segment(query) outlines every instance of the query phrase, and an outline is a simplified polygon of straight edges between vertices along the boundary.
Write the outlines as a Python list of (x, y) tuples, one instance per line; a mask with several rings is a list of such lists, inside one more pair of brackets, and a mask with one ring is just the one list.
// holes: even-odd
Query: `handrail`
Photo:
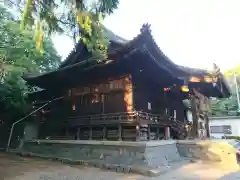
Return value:
[[(120, 112), (114, 113), (98, 114), (82, 116), (77, 116), (65, 118), (67, 119), (62, 122), (68, 122), (68, 121), (81, 119), (83, 122), (85, 121), (89, 123), (103, 120), (112, 120), (114, 121), (118, 119), (118, 121), (120, 116), (122, 121), (123, 121), (127, 119), (131, 119), (137, 121), (137, 117), (141, 120), (146, 120), (151, 122), (158, 123), (162, 121), (162, 120), (166, 120), (170, 122), (172, 122), (173, 123), (169, 125), (176, 129), (176, 126), (178, 126), (179, 130), (182, 130), (184, 123), (178, 120), (174, 119), (170, 116), (164, 115), (155, 114), (139, 111), (134, 111), (130, 112)], [(131, 122), (133, 122), (132, 120)]]
[(8, 139), (8, 143), (6, 149), (7, 153), (9, 150), (9, 148), (12, 136), (13, 130), (15, 125), (21, 122), (30, 116), (34, 114), (43, 108), (48, 105), (52, 102), (56, 100), (58, 100), (63, 98), (65, 97), (60, 97), (53, 99), (49, 101), (40, 107), (28, 114), (22, 118), (13, 123), (11, 127), (10, 134)]
[(124, 123), (127, 119), (127, 122), (131, 122), (131, 123), (143, 120), (149, 121), (149, 123), (157, 124), (158, 123), (166, 120), (170, 122), (174, 122), (170, 116), (155, 114), (139, 111), (132, 111), (130, 112), (120, 112), (114, 113), (98, 114), (81, 116), (67, 117), (66, 118), (63, 122), (66, 123), (71, 121), (75, 124), (77, 120), (81, 120), (81, 123), (97, 123), (95, 122), (99, 121), (99, 123), (114, 122)]
[(162, 119), (170, 119), (170, 117), (165, 117), (158, 114), (144, 113), (146, 112), (137, 111), (134, 111), (130, 112), (120, 112), (114, 113), (98, 114), (93, 115), (79, 116), (69, 117), (66, 119), (79, 119), (77, 118), (85, 119), (89, 119), (93, 120), (101, 118), (106, 118), (122, 116), (133, 117), (137, 117), (137, 116), (141, 118), (141, 117), (143, 118), (144, 117), (149, 120), (150, 119), (154, 120), (155, 119), (161, 120)]
[(92, 117), (96, 117), (110, 115), (110, 116), (113, 115), (127, 114), (138, 115), (136, 113), (139, 111), (133, 111), (131, 112), (124, 112), (110, 113), (98, 114), (90, 115), (80, 116), (68, 117), (68, 119), (83, 118)]

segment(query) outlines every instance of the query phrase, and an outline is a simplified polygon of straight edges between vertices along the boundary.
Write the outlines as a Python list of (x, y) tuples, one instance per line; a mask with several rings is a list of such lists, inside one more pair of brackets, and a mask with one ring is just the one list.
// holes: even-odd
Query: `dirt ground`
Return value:
[(240, 171), (225, 168), (218, 166), (214, 166), (210, 164), (196, 163), (192, 163), (184, 164), (177, 168), (176, 167), (171, 169), (166, 173), (158, 177), (145, 177), (140, 175), (130, 174), (125, 174), (105, 171), (95, 168), (86, 167), (80, 166), (70, 166), (56, 162), (49, 161), (33, 158), (29, 158), (21, 157), (16, 155), (3, 153), (0, 152), (0, 180), (167, 180), (169, 179), (182, 180), (235, 180), (240, 179)]

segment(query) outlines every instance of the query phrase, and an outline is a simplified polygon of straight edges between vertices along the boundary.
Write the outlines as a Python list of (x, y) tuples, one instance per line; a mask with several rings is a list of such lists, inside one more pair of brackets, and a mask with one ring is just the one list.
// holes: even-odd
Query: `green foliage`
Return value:
[[(237, 101), (236, 85), (233, 76), (226, 76), (225, 78), (229, 86), (232, 93), (232, 95), (230, 98), (224, 99), (216, 99), (211, 101), (212, 108), (212, 112), (214, 116), (234, 116), (239, 115), (239, 113)], [(238, 87), (240, 88), (239, 84), (238, 82)]]
[(9, 71), (6, 75), (4, 79), (4, 83), (1, 83), (0, 86), (0, 93), (1, 95), (0, 104), (2, 104), (1, 112), (2, 111), (6, 112), (10, 113), (9, 112), (13, 113), (13, 117), (16, 116), (20, 115), (26, 112), (27, 110), (27, 104), (25, 100), (25, 97), (26, 99), (28, 89), (25, 83), (21, 77), (18, 75), (20, 75), (19, 72), (15, 71)]
[(240, 140), (240, 136), (223, 136), (222, 139), (231, 139)]
[(0, 13), (0, 119), (2, 114), (9, 114), (7, 115), (15, 118), (25, 113), (28, 109), (27, 104), (25, 100), (27, 95), (28, 88), (25, 82), (21, 77), (24, 73), (36, 73), (45, 72), (56, 68), (60, 62), (60, 58), (57, 54), (52, 42), (50, 39), (46, 39), (43, 45), (44, 50), (43, 54), (36, 50), (35, 45), (34, 36), (34, 32), (28, 29), (23, 32), (20, 31), (19, 26), (19, 22), (13, 20), (12, 15), (4, 8), (0, 6), (0, 11), (5, 13)]
[(60, 61), (60, 57), (58, 56), (56, 51), (51, 40), (47, 38), (43, 44), (45, 49), (44, 54), (40, 54), (40, 52), (36, 50), (33, 36), (35, 36), (31, 30), (27, 30), (22, 33), (19, 28), (19, 23), (9, 20), (0, 20), (0, 56), (1, 62), (5, 64), (6, 67), (10, 67), (13, 65), (25, 71), (38, 71), (42, 72), (48, 70), (50, 65), (51, 69), (56, 68)]
[[(104, 34), (103, 29), (101, 22), (106, 16), (112, 14), (115, 9), (117, 9), (120, 0), (91, 0), (87, 1), (77, 0), (11, 0), (12, 3), (9, 3), (13, 6), (18, 6), (20, 10), (22, 15), (21, 20), (21, 28), (30, 27), (35, 27), (36, 31), (36, 38), (37, 48), (40, 49), (42, 48), (43, 36), (44, 36), (54, 33), (71, 32), (75, 31), (78, 36), (73, 38), (78, 41), (82, 41), (94, 55), (98, 56), (100, 58), (106, 58), (107, 53), (108, 41)], [(4, 2), (8, 2), (7, 0)]]
[(231, 96), (230, 98), (226, 99), (212, 100), (211, 103), (212, 111), (212, 115), (217, 116), (232, 116), (230, 115), (236, 116), (237, 114), (238, 109), (236, 95)]

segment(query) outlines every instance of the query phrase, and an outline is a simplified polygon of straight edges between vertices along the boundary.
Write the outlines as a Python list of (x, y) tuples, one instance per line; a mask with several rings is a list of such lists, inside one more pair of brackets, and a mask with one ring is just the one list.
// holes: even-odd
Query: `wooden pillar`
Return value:
[(92, 126), (90, 126), (89, 129), (89, 140), (92, 140)]
[(166, 140), (170, 139), (170, 127), (168, 126), (166, 126), (164, 127), (165, 131), (165, 138)]
[(193, 139), (195, 139), (199, 137), (198, 126), (198, 115), (197, 104), (197, 100), (195, 96), (196, 95), (191, 95), (190, 101), (191, 103), (192, 120), (192, 130), (191, 135)]
[(80, 140), (80, 127), (78, 127), (77, 132), (77, 140)]
[(122, 124), (119, 124), (118, 129), (118, 140), (121, 141), (122, 141)]
[(106, 140), (106, 136), (107, 130), (106, 126), (103, 126), (103, 133), (102, 131), (103, 135), (103, 140)]
[(69, 130), (67, 126), (65, 133), (66, 136), (69, 136)]
[(105, 112), (105, 95), (103, 94), (101, 94), (102, 108), (102, 114), (106, 113)]
[(136, 141), (140, 141), (140, 127), (138, 123), (136, 126)]
[(160, 140), (160, 127), (157, 127), (157, 140)]
[(133, 110), (133, 91), (132, 80), (131, 75), (127, 76), (126, 76), (124, 80), (125, 85), (124, 90), (124, 99), (126, 107), (127, 112), (132, 112)]
[(147, 133), (148, 136), (148, 140), (151, 140), (151, 128), (149, 123), (147, 130), (148, 130)]

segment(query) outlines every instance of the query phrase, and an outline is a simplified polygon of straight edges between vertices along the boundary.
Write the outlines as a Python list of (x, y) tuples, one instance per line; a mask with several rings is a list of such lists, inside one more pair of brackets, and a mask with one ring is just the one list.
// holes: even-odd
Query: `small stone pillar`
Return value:
[(170, 139), (170, 127), (169, 126), (165, 126), (164, 128), (165, 132), (165, 137), (166, 141), (168, 139)]

